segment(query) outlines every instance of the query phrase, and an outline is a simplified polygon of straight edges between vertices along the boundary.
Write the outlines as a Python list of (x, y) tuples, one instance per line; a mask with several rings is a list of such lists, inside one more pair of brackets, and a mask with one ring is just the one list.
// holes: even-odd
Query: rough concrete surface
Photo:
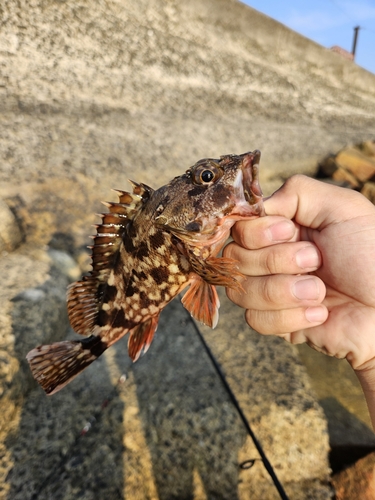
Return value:
[[(8, 494), (11, 499), (126, 498), (278, 498), (276, 491), (261, 462), (257, 460), (253, 468), (242, 470), (239, 465), (245, 461), (260, 458), (257, 453), (198, 339), (192, 320), (179, 303), (174, 300), (162, 315), (157, 336), (149, 353), (133, 366), (128, 360), (125, 342), (120, 342), (64, 390), (49, 399), (37, 387), (30, 392), (20, 414), (17, 428), (6, 437), (6, 444), (14, 464), (7, 477)], [(234, 309), (227, 303), (223, 310), (221, 326), (215, 335), (215, 352), (230, 375), (229, 381), (287, 492), (295, 499), (330, 498), (328, 487), (322, 479), (327, 475), (327, 464), (323, 458), (327, 453), (326, 427), (321, 411), (310, 394), (306, 376), (296, 356), (275, 339), (269, 341), (249, 331), (244, 324), (242, 312)], [(89, 421), (94, 425), (86, 435), (80, 437), (80, 432)], [(124, 372), (128, 376), (124, 384), (116, 384)], [(108, 405), (100, 411), (105, 399), (110, 399)], [(237, 359), (240, 351), (243, 359)]]
[(0, 253), (5, 252), (10, 252), (16, 248), (21, 243), (22, 239), (22, 235), (21, 230), (17, 222), (15, 217), (10, 208), (6, 203), (0, 200), (0, 212), (1, 224), (0, 247)]
[[(87, 244), (103, 199), (115, 199), (109, 188), (128, 189), (127, 177), (157, 187), (204, 157), (262, 149), (261, 182), (268, 195), (294, 172), (315, 173), (317, 159), (348, 144), (375, 137), (375, 76), (234, 0), (98, 0), (19, 0), (3, 0), (0, 5), (0, 192), (2, 214), (0, 225), (0, 243), (14, 230), (14, 244), (1, 247), (0, 380), (0, 499), (207, 499), (277, 499), (277, 493), (260, 459), (248, 470), (238, 464), (259, 457), (199, 342), (194, 325), (177, 300), (163, 314), (156, 339), (147, 355), (133, 366), (126, 355), (126, 342), (120, 342), (60, 393), (48, 399), (31, 379), (24, 357), (31, 346), (69, 336), (65, 305), (65, 286), (88, 268)], [(260, 337), (243, 323), (242, 312), (223, 298), (221, 321), (214, 332), (203, 330), (243, 409), (291, 499), (330, 499), (327, 424), (294, 348), (275, 339)], [(125, 383), (117, 383), (122, 373), (127, 375)]]

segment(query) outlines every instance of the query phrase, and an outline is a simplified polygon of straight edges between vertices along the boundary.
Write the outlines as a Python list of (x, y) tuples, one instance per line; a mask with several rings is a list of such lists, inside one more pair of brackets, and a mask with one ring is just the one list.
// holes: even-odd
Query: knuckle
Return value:
[(266, 311), (252, 310), (246, 310), (245, 318), (250, 327), (257, 331), (259, 333), (266, 335), (280, 335), (289, 334), (290, 332), (299, 328), (299, 326), (304, 327), (301, 322), (300, 311), (298, 310), (289, 310), (287, 309), (279, 311), (274, 311), (270, 310)]
[(242, 304), (241, 295), (236, 290), (232, 288), (226, 287), (225, 289), (228, 299), (230, 300), (237, 305), (241, 306), (242, 308)]
[(248, 325), (259, 333), (264, 333), (262, 330), (262, 324), (261, 322), (258, 326), (258, 322), (256, 321), (257, 311), (249, 309), (247, 309), (245, 314), (245, 318)]
[(233, 302), (234, 302), (234, 295), (235, 293), (233, 289), (228, 287), (225, 288), (225, 289), (227, 297)]
[(311, 183), (318, 182), (302, 174), (295, 174), (288, 178), (285, 182), (283, 188), (287, 193), (292, 194), (303, 192), (308, 189)]
[(252, 234), (251, 227), (249, 227), (249, 222), (251, 221), (243, 221), (243, 223), (242, 224), (238, 224), (237, 228), (237, 232), (239, 239), (240, 244), (244, 247), (247, 248), (250, 243), (251, 245), (251, 236)]
[(272, 281), (268, 279), (262, 279), (259, 281), (260, 289), (260, 295), (265, 303), (270, 305), (268, 306), (271, 307), (275, 304), (274, 295), (274, 288), (272, 285)]
[(269, 249), (271, 250), (265, 252), (264, 264), (264, 268), (267, 274), (275, 274), (277, 271), (277, 257), (273, 249)]
[(288, 178), (284, 185), (288, 187), (289, 188), (293, 188), (294, 190), (295, 186), (297, 186), (303, 184), (308, 180), (308, 177), (302, 174), (295, 174)]
[(235, 244), (236, 243), (232, 242), (230, 243), (224, 247), (223, 252), (223, 256), (227, 258), (231, 258), (233, 254), (233, 248)]
[(248, 309), (245, 314), (245, 318), (249, 326), (253, 329), (259, 333), (264, 335), (268, 335), (278, 333), (275, 331), (275, 327), (274, 314), (270, 311), (264, 311), (254, 310)]

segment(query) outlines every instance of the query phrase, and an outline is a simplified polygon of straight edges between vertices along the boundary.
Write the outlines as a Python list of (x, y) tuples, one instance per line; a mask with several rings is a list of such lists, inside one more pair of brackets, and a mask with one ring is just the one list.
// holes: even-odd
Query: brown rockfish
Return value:
[(70, 323), (76, 332), (87, 337), (82, 340), (64, 341), (37, 347), (28, 353), (27, 358), (34, 377), (48, 394), (53, 394), (62, 388), (120, 338), (129, 332), (128, 351), (133, 361), (149, 348), (156, 330), (160, 313), (170, 301), (186, 287), (190, 285), (182, 300), (184, 306), (196, 320), (212, 327), (217, 325), (219, 301), (215, 286), (219, 285), (241, 289), (241, 275), (232, 259), (216, 257), (225, 243), (235, 221), (264, 215), (262, 196), (258, 178), (259, 150), (239, 155), (226, 155), (216, 159), (203, 159), (166, 185), (156, 190), (145, 185), (132, 182), (133, 193), (118, 191), (119, 203), (105, 203), (110, 212), (103, 214), (92, 248), (92, 273), (68, 287), (67, 306)]

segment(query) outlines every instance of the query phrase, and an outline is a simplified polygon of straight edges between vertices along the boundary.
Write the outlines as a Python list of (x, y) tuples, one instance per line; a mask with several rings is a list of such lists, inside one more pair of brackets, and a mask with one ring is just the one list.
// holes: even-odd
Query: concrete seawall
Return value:
[[(350, 143), (375, 138), (375, 76), (235, 0), (132, 0), (97, 2), (90, 0), (43, 1), (39, 0), (4, 0), (0, 8), (0, 205), (12, 211), (17, 243), (1, 254), (0, 371), (0, 500), (125, 498), (130, 499), (208, 498), (272, 500), (277, 497), (273, 485), (200, 346), (190, 319), (177, 301), (166, 310), (150, 352), (133, 367), (126, 356), (126, 342), (120, 343), (58, 395), (47, 399), (31, 378), (24, 357), (33, 345), (74, 336), (68, 329), (64, 298), (66, 285), (89, 267), (86, 246), (102, 208), (99, 200), (114, 199), (110, 188), (128, 189), (127, 178), (158, 187), (202, 158), (262, 149), (261, 185), (268, 195), (294, 172), (313, 174), (319, 158)], [(327, 424), (296, 351), (278, 339), (261, 337), (246, 326), (242, 312), (222, 295), (222, 318), (217, 331), (204, 331), (291, 499), (330, 499)], [(87, 422), (97, 422), (96, 430), (82, 439), (77, 437)], [(239, 468), (239, 463), (256, 458), (252, 471)], [(116, 383), (123, 371), (129, 374), (125, 386)], [(0, 234), (13, 228), (0, 225)], [(99, 410), (108, 398), (108, 410)]]

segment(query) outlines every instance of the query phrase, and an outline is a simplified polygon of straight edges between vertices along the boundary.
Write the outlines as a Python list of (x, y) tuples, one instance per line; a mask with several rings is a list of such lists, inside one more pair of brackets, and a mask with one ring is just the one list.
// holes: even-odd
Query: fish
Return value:
[(243, 277), (235, 260), (219, 255), (228, 238), (232, 227), (236, 221), (265, 215), (259, 179), (260, 150), (238, 155), (224, 155), (217, 159), (205, 158), (198, 161), (183, 174), (174, 178), (167, 184), (155, 190), (145, 184), (130, 181), (132, 192), (115, 190), (118, 196), (118, 202), (103, 202), (109, 211), (101, 215), (101, 223), (97, 225), (92, 247), (92, 271), (67, 289), (67, 310), (72, 329), (84, 338), (80, 340), (67, 340), (39, 346), (30, 351), (26, 357), (33, 376), (48, 396), (58, 392), (123, 336), (128, 334), (128, 354), (134, 362), (149, 349), (156, 331), (160, 314), (169, 302), (189, 286), (182, 299), (182, 304), (196, 320), (214, 328), (218, 321), (219, 300), (216, 285), (242, 290), (241, 281)]

